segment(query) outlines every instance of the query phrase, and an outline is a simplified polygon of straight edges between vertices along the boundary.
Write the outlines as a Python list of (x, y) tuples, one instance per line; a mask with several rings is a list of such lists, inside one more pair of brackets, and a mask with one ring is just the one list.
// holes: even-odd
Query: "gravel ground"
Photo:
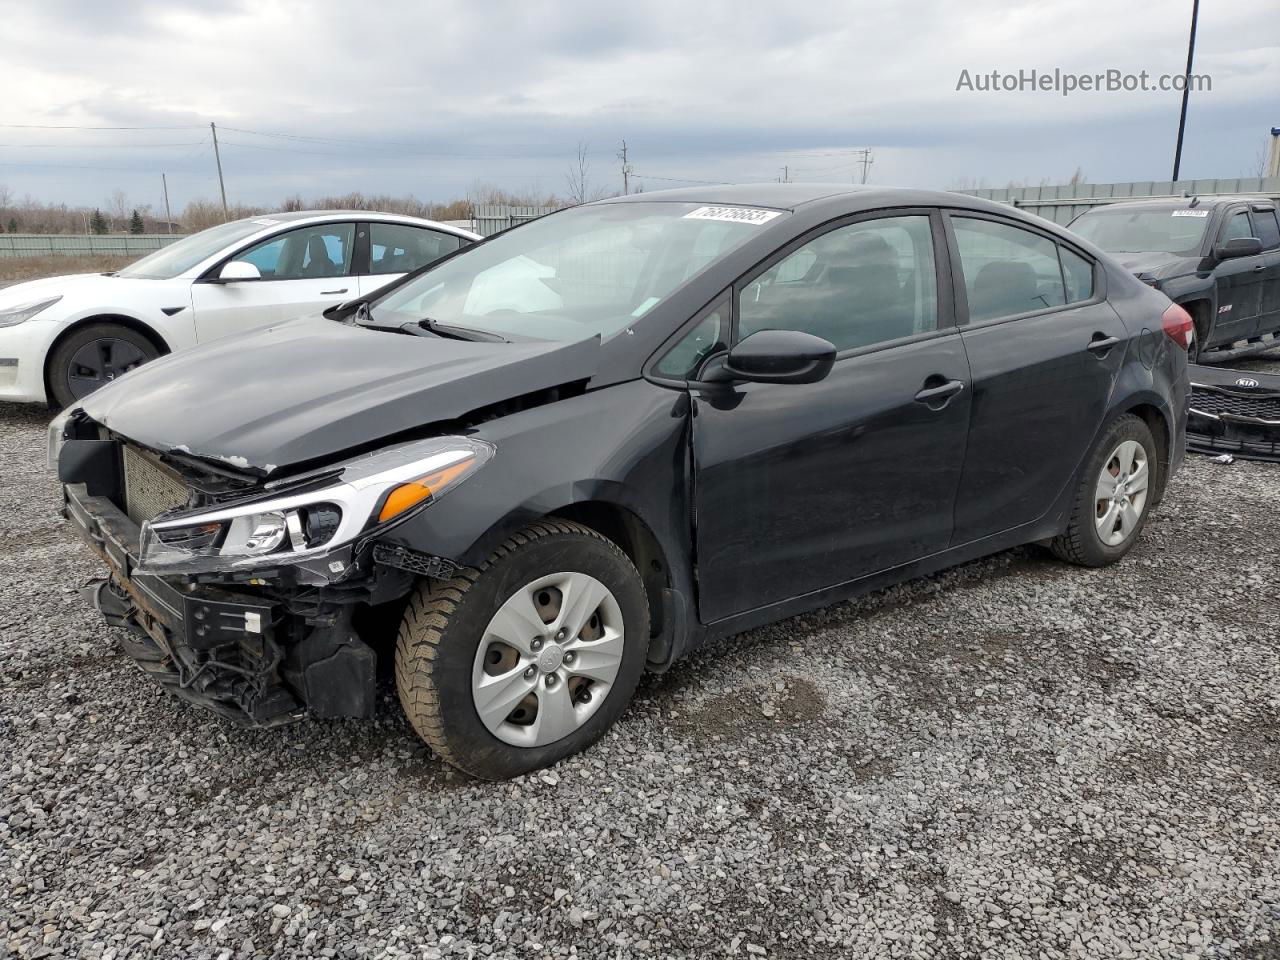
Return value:
[(1280, 957), (1280, 642), (1275, 578), (1280, 556), (1280, 466), (1192, 458), (1129, 560), (1107, 571), (1069, 569), (1030, 547), (713, 645), (661, 677), (647, 678), (624, 720), (589, 753), (510, 784), (473, 783), (441, 766), (413, 737), (388, 688), (374, 722), (313, 722), (270, 732), (240, 732), (161, 693), (115, 651), (115, 637), (75, 591), (99, 566), (54, 516), (55, 487), (43, 473), (44, 411), (0, 406), (0, 664), (0, 948), (20, 957), (697, 956), (1016, 958)]

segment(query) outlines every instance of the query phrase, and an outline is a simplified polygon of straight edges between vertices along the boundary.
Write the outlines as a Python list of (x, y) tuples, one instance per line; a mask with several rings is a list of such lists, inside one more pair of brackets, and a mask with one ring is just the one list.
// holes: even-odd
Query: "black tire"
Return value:
[[(589, 528), (565, 521), (545, 520), (526, 528), (505, 541), (479, 569), (464, 568), (450, 582), (422, 578), (410, 600), (399, 630), (396, 653), (396, 683), (401, 703), (413, 728), (440, 758), (474, 777), (493, 780), (511, 778), (552, 764), (591, 745), (624, 712), (644, 671), (649, 633), (649, 612), (642, 581), (631, 561), (615, 544)], [(557, 741), (536, 747), (517, 747), (498, 739), (480, 720), (472, 694), (472, 677), (478, 646), (491, 618), (512, 593), (542, 576), (556, 572), (582, 572), (600, 581), (611, 591), (623, 615), (625, 641), (619, 672), (601, 705), (580, 727)]]
[[(1143, 420), (1135, 415), (1126, 414), (1115, 419), (1103, 433), (1085, 463), (1068, 525), (1065, 531), (1051, 541), (1050, 548), (1057, 557), (1068, 562), (1089, 567), (1100, 567), (1114, 563), (1124, 557), (1138, 540), (1151, 511), (1159, 501), (1163, 486), (1163, 464), (1151, 430)], [(1094, 499), (1100, 474), (1106, 461), (1121, 443), (1131, 440), (1139, 443), (1146, 455), (1149, 475), (1146, 503), (1135, 527), (1122, 542), (1114, 546), (1104, 543), (1098, 533), (1095, 521), (1097, 503)]]
[(107, 347), (110, 354), (113, 344), (126, 353), (128, 361), (116, 369), (104, 370), (100, 386), (128, 370), (156, 358), (161, 353), (152, 341), (137, 331), (121, 324), (106, 322), (93, 322), (77, 328), (60, 342), (50, 355), (46, 369), (51, 402), (58, 408), (64, 408), (92, 391), (84, 389), (91, 383), (87, 379), (74, 377), (73, 359), (84, 350), (99, 342)]

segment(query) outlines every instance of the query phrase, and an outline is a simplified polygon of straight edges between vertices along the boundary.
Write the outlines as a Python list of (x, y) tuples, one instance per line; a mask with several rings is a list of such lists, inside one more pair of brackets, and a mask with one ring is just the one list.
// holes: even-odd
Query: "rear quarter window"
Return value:
[(1094, 267), (1093, 262), (1060, 245), (1059, 250), (1065, 283), (1066, 303), (1074, 303), (1089, 300), (1094, 296)]

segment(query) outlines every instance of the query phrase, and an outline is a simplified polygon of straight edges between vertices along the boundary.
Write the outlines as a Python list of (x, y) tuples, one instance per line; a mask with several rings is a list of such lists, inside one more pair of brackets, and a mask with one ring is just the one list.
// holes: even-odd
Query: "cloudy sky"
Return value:
[[(872, 147), (871, 182), (936, 187), (1065, 181), (1079, 167), (1093, 181), (1163, 179), (1169, 177), (1179, 102), (1176, 92), (957, 92), (961, 71), (1149, 72), (1152, 79), (1184, 69), (1191, 0), (1001, 0), (766, 3), (656, 0), (623, 3), (478, 0), (468, 3), (329, 0), (234, 2), (226, 0), (0, 0), (6, 82), (0, 112), (0, 180), (15, 196), (100, 205), (114, 188), (160, 208), (160, 172), (167, 172), (174, 206), (218, 195), (208, 124), (217, 121), (229, 200), (258, 203), (353, 190), (443, 199), (464, 195), (480, 182), (515, 190), (566, 193), (566, 173), (579, 142), (588, 145), (592, 186), (619, 190), (617, 144), (626, 137), (637, 181), (650, 191), (686, 180), (735, 181), (770, 179), (848, 180), (861, 174), (852, 150)], [(1182, 175), (1192, 177), (1253, 176), (1269, 127), (1280, 126), (1280, 11), (1275, 0), (1236, 0), (1202, 5), (1195, 72), (1211, 75), (1213, 90), (1192, 94)]]

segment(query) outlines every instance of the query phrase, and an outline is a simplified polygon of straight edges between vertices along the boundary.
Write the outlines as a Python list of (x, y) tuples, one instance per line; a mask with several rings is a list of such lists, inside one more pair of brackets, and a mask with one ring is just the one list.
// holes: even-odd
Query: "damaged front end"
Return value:
[(169, 691), (244, 726), (270, 726), (310, 715), (328, 717), (372, 715), (375, 693), (376, 654), (359, 633), (361, 618), (407, 594), (416, 575), (450, 576), (450, 562), (377, 543), (380, 536), (430, 505), (485, 464), (494, 455), (492, 445), (466, 436), (442, 436), (409, 442), (273, 481), (174, 451), (149, 450), (113, 433), (74, 407), (50, 426), (50, 460), (64, 486), (64, 514), (106, 563), (110, 574), (86, 589), (108, 622), (130, 631), (122, 645), (139, 666)]
[(1227, 454), (1240, 458), (1280, 462), (1280, 375), (1200, 366), (1191, 366), (1191, 389), (1187, 444), (1189, 449), (1202, 453)]

